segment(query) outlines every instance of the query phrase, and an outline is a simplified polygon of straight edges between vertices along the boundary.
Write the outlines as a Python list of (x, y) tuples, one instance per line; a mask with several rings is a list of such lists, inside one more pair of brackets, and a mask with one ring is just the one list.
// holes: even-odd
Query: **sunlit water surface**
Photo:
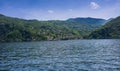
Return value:
[(5, 43), (0, 43), (0, 71), (120, 71), (120, 40), (118, 39), (103, 39), (99, 40), (75, 40), (57, 41), (49, 41), (31, 42), (23, 42)]

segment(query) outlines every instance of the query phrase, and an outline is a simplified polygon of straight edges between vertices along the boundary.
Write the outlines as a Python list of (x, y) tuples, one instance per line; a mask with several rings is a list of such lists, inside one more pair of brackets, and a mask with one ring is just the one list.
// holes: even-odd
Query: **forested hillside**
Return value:
[(115, 38), (120, 38), (120, 16), (110, 21), (106, 24), (100, 28), (96, 30), (89, 35), (89, 38), (95, 38), (96, 39), (97, 38), (106, 39), (110, 38), (108, 39)]
[(89, 35), (91, 32), (100, 27), (104, 25), (108, 20), (101, 19), (97, 18), (93, 18), (87, 17), (89, 18), (71, 18), (66, 21), (69, 22), (69, 26), (79, 31), (83, 37), (84, 36)]
[(88, 21), (90, 21), (91, 19), (92, 21), (94, 23), (89, 22), (85, 23), (83, 22), (84, 20), (80, 22), (79, 20), (79, 22), (75, 20), (72, 19), (72, 20), (60, 21), (56, 20), (46, 21), (30, 20), (26, 20), (17, 18), (8, 17), (1, 14), (0, 15), (0, 40), (1, 42), (12, 41), (33, 41), (48, 40), (52, 40), (69, 39), (74, 39), (83, 38), (83, 36), (87, 35), (92, 31), (101, 26), (103, 25), (106, 20), (100, 19), (100, 20), (99, 22), (98, 19), (96, 21), (93, 21), (97, 19), (93, 19), (92, 18)]

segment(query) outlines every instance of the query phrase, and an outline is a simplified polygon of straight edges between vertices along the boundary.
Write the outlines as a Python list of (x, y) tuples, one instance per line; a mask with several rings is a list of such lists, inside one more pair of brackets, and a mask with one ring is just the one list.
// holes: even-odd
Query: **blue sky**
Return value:
[(30, 19), (47, 20), (65, 20), (69, 18), (82, 17), (87, 17), (102, 18), (106, 19), (113, 18), (119, 16), (120, 16), (120, 0), (0, 0), (0, 13), (8, 16), (22, 18), (26, 19)]

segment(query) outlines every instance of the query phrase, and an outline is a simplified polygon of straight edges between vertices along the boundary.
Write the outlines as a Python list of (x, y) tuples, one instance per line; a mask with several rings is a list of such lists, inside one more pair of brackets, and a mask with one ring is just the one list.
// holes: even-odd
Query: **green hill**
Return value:
[(105, 39), (110, 38), (108, 39), (115, 38), (120, 38), (120, 16), (110, 21), (100, 28), (96, 30), (89, 35), (89, 38), (96, 38), (94, 39), (99, 38), (97, 39), (101, 38), (99, 39)]
[(71, 18), (66, 21), (70, 21), (82, 24), (100, 24), (98, 25), (102, 24), (101, 25), (106, 23), (107, 20), (96, 18), (86, 17), (88, 18)]
[(0, 15), (0, 41), (31, 41), (46, 40), (52, 40), (67, 39), (77, 38), (81, 38), (81, 37), (80, 33), (76, 30), (75, 30), (63, 25), (60, 26), (56, 24), (51, 23), (53, 22), (45, 21), (29, 20), (20, 19), (16, 18), (13, 18), (2, 15)]
[(74, 29), (78, 30), (81, 34), (83, 36), (85, 36), (89, 34), (96, 29), (100, 27), (108, 21), (106, 20), (97, 18), (93, 18), (87, 17), (89, 18), (71, 18), (66, 21), (69, 22), (69, 25), (67, 25)]
[[(30, 20), (26, 20), (17, 18), (8, 17), (1, 14), (0, 15), (0, 42), (4, 42), (9, 41), (7, 42), (14, 41), (32, 41), (49, 40), (53, 40), (70, 39), (74, 39), (83, 38), (84, 35), (87, 35), (94, 30), (99, 27), (103, 25), (100, 25), (104, 23), (99, 24), (95, 23), (97, 24), (93, 24), (85, 23), (87, 24), (80, 22), (67, 20), (65, 21), (60, 21), (56, 20), (46, 21)], [(101, 20), (104, 21), (106, 20)]]

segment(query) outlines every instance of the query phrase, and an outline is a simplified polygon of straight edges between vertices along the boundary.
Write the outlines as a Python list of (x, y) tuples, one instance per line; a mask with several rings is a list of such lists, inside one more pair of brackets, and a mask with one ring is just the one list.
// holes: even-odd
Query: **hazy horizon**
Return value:
[(83, 18), (87, 17), (98, 18), (105, 19), (114, 18), (120, 15), (120, 0), (103, 0), (105, 1), (99, 0), (18, 0), (20, 1), (16, 0), (0, 0), (0, 14), (6, 15), (7, 16), (20, 18), (25, 19), (29, 19), (46, 20), (66, 20), (70, 18), (85, 17)]

